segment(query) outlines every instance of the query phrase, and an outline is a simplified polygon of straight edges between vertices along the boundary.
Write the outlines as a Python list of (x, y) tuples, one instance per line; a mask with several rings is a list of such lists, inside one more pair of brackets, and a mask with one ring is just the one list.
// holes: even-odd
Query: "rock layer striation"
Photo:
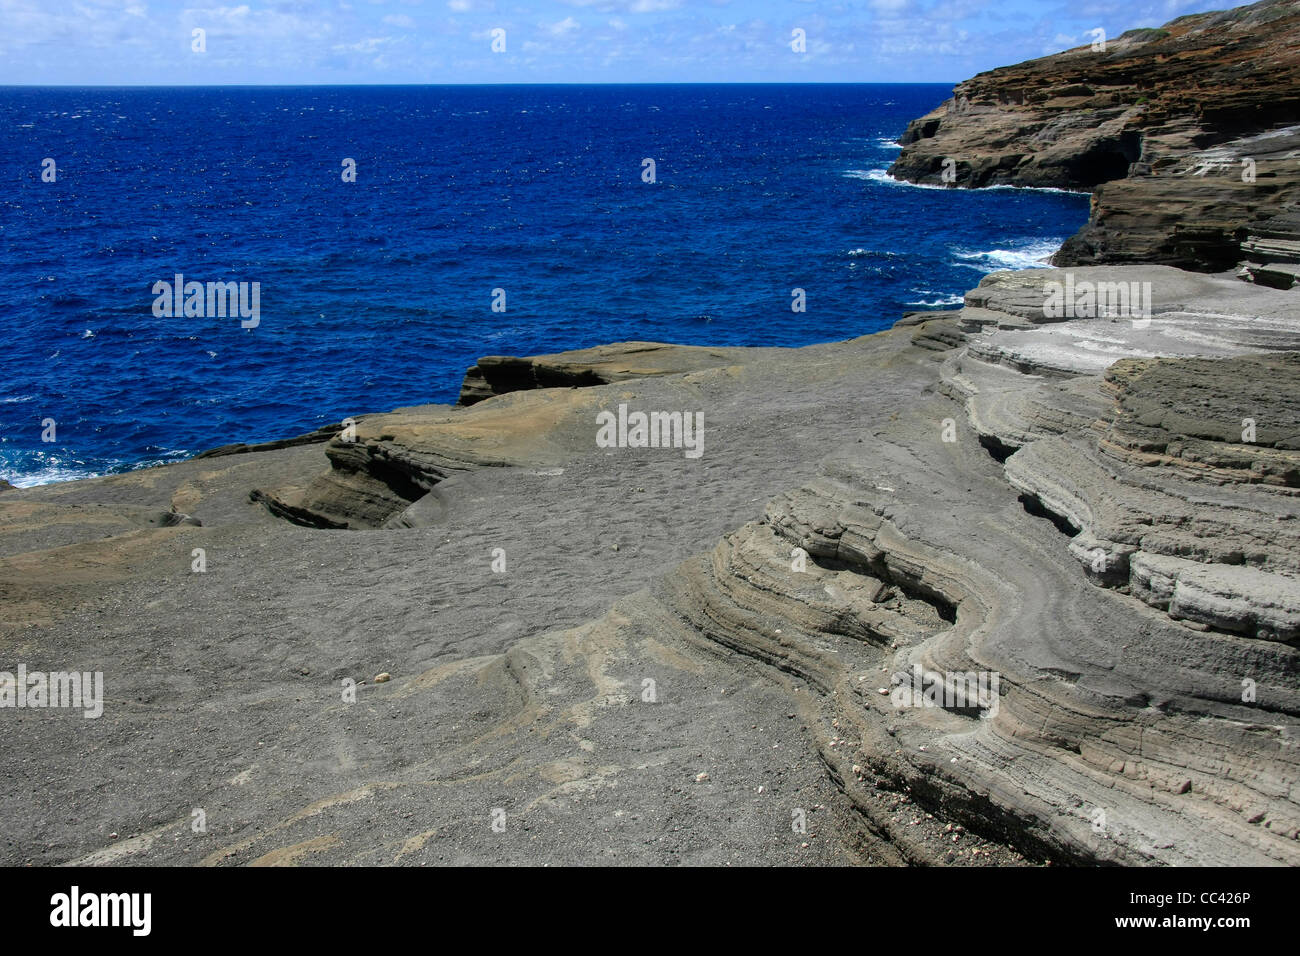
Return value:
[[(904, 148), (889, 173), (906, 181), (976, 188), (999, 184), (1093, 191), (1089, 222), (1055, 255), (1055, 265), (1163, 263), (1189, 269), (1218, 272), (1242, 261), (1295, 263), (1295, 210), (1300, 201), (1300, 0), (1264, 0), (1227, 11), (1182, 16), (1158, 29), (1130, 30), (1117, 38), (983, 73), (956, 86), (952, 97), (930, 113), (910, 123), (901, 141)], [(1283, 281), (1275, 272), (1265, 277), (1272, 285)]]

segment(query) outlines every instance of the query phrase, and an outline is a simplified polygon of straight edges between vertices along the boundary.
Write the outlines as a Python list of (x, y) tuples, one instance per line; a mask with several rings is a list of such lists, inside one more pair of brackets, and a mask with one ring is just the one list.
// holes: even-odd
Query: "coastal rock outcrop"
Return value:
[(1243, 264), (1243, 271), (1250, 281), (1283, 289), (1290, 289), (1300, 284), (1300, 207), (1295, 207), (1265, 220), (1248, 224), (1242, 249), (1248, 260)]
[[(0, 810), (14, 825), (0, 855), (7, 862), (292, 863), (584, 862), (1300, 864), (1300, 615), (1295, 359), (1300, 337), (1291, 291), (1161, 267), (1094, 267), (989, 275), (959, 309), (848, 342), (727, 355), (727, 364), (584, 387), (519, 389), (472, 405), (408, 408), (358, 421), (355, 440), (257, 450), (0, 495), (0, 645), (33, 667), (103, 671), (108, 689), (100, 721), (70, 713), (13, 722), (5, 733), (15, 759)], [(703, 413), (703, 452), (596, 444), (597, 414), (621, 406)], [(1047, 289), (1069, 277), (1094, 289), (1152, 283), (1136, 315), (1048, 316)], [(188, 814), (201, 798), (211, 834), (193, 835)]]
[(466, 372), (458, 404), (464, 406), (471, 405), (490, 397), (515, 391), (551, 387), (585, 387), (656, 375), (661, 375), (731, 364), (752, 356), (755, 350), (738, 348), (717, 348), (633, 341), (603, 345), (560, 353), (527, 357), (505, 356), (484, 356)]
[(1133, 29), (1116, 38), (984, 73), (957, 85), (951, 98), (930, 113), (910, 123), (901, 141), (903, 149), (889, 174), (908, 181), (975, 188), (1001, 184), (1093, 191), (1090, 220), (1054, 257), (1056, 266), (1156, 262), (1203, 271), (1221, 271), (1268, 248), (1267, 229), (1252, 243), (1250, 224), (1277, 216), (1300, 198), (1300, 0), (1264, 0), (1230, 10), (1179, 17), (1159, 29)]
[[(780, 348), (712, 348), (640, 342), (627, 342), (528, 358), (498, 356), (481, 358), (467, 374), (458, 405), (478, 405), (491, 397), (496, 400), (468, 415), (459, 407), (429, 406), (359, 419), (352, 433), (335, 435), (324, 450), (331, 468), (314, 479), (270, 490), (256, 489), (251, 496), (278, 516), (312, 528), (377, 528), (391, 522), (435, 521), (441, 509), (436, 495), (411, 508), (449, 477), (478, 468), (528, 464), (552, 466), (592, 446), (594, 433), (588, 428), (560, 433), (539, 426), (589, 407), (594, 419), (596, 399), (581, 392), (582, 388), (741, 364), (788, 351)], [(515, 393), (550, 388), (543, 396), (522, 401)]]
[[(960, 185), (1047, 185), (1096, 190), (1091, 224), (1057, 257), (1072, 267), (989, 274), (954, 310), (912, 314), (880, 334), (796, 349), (698, 348), (635, 342), (535, 357), (486, 356), (467, 373), (459, 404), (393, 409), (281, 441), (224, 447), (187, 461), (84, 481), (0, 491), (0, 652), (35, 669), (103, 674), (102, 713), (35, 709), (6, 724), (0, 864), (322, 865), (535, 864), (1300, 865), (1300, 312), (1295, 285), (1300, 229), (1295, 213), (1296, 0), (1272, 0), (1123, 35), (1103, 52), (1074, 51), (978, 77), (911, 129), (897, 173), (928, 182), (953, 158)], [(621, 410), (698, 417), (697, 445), (600, 440), (601, 417)], [(1206, 274), (1244, 258), (1241, 274)]]
[[(1177, 618), (1266, 640), (1300, 640), (1300, 567), (1294, 556), (1300, 548), (1295, 522), (1300, 509), (1300, 346), (1287, 294), (1268, 289), (1245, 290), (1226, 277), (1197, 277), (1170, 270), (1155, 273), (1160, 291), (1147, 319), (1077, 319), (1047, 335), (1033, 309), (1034, 289), (1062, 279), (1064, 273), (994, 274), (966, 298), (982, 314), (1001, 308), (1005, 322), (984, 321), (963, 352), (944, 364), (944, 391), (963, 402), (984, 444), (1000, 451), (1008, 480), (1037, 512), (1052, 516), (1072, 536), (1069, 547), (1092, 581), (1130, 593)], [(1126, 271), (1090, 268), (1073, 272), (1078, 281), (1121, 279)]]
[[(1261, 290), (1243, 299), (1234, 280), (1167, 272), (1157, 321), (1075, 319), (1041, 325), (1042, 286), (1063, 273), (993, 274), (971, 293), (961, 314), (935, 321), (964, 336), (943, 361), (939, 390), (962, 404), (975, 441), (964, 439), (939, 409), (916, 409), (937, 427), (932, 443), (894, 438), (898, 423), (874, 432), (869, 450), (852, 445), (829, 461), (824, 478), (770, 502), (765, 518), (725, 538), (708, 562), (682, 568), (673, 604), (714, 641), (810, 681), (829, 703), (831, 729), (817, 739), (825, 760), (867, 817), (900, 848), (912, 842), (871, 801), (886, 780), (1028, 855), (1129, 863), (1296, 863), (1300, 810), (1291, 795), (1300, 769), (1292, 735), (1300, 703), (1293, 677), (1300, 658), (1300, 448), (1296, 390), (1300, 316), (1260, 318), (1281, 305), (1281, 294)], [(1231, 320), (1187, 330), (1182, 351), (1221, 358), (1156, 358), (1175, 324), (1196, 313)], [(1080, 281), (1129, 281), (1146, 270), (1085, 269)], [(921, 707), (912, 696), (916, 675), (928, 675), (938, 705)], [(1092, 352), (1100, 345), (1114, 364), (1098, 366)], [(971, 690), (980, 675), (999, 685)]]

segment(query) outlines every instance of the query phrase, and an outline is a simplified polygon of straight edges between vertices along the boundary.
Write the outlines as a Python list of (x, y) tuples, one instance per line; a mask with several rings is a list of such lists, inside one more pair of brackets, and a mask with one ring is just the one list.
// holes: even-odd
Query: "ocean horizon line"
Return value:
[(595, 81), (591, 82), (524, 82), (502, 83), (415, 82), (409, 83), (253, 83), (217, 84), (204, 83), (186, 84), (72, 84), (0, 83), (0, 90), (116, 90), (129, 89), (152, 90), (206, 89), (272, 89), (291, 90), (314, 89), (487, 88), (626, 87), (829, 87), (915, 87), (919, 86), (954, 87), (959, 81), (884, 82), (880, 81), (620, 81), (616, 82)]

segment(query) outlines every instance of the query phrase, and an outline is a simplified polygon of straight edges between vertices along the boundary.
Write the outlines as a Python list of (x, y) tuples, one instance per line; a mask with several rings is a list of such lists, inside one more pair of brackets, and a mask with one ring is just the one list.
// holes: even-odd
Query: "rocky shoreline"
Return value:
[(1054, 257), (1057, 266), (1156, 263), (1203, 271), (1223, 271), (1245, 260), (1270, 284), (1294, 285), (1300, 267), (1300, 41), (1300, 0), (1266, 0), (1227, 11), (1182, 16), (1157, 29), (1131, 30), (1116, 38), (984, 73), (958, 85), (949, 100), (908, 126), (890, 175), (913, 182), (976, 188), (999, 184), (1089, 190), (1094, 194), (1089, 221)]
[[(103, 671), (107, 690), (103, 718), (49, 712), (12, 725), (13, 777), (0, 803), (15, 822), (0, 852), (7, 863), (841, 862), (994, 864), (1011, 862), (1298, 863), (1296, 674), (1300, 621), (1300, 394), (1295, 359), (1300, 330), (1293, 293), (1160, 266), (1151, 320), (1041, 318), (1042, 286), (1063, 272), (993, 273), (960, 308), (852, 341), (794, 349), (694, 349), (634, 342), (513, 365), (565, 368), (586, 386), (520, 388), (463, 406), (429, 406), (358, 418), (354, 438), (241, 451), (112, 477), (5, 492), (0, 499), (0, 642), (28, 666)], [(596, 448), (596, 414), (622, 403), (641, 409), (703, 408), (709, 445), (697, 461), (672, 448)], [(996, 704), (900, 707), (893, 692), (908, 674), (996, 674)], [(1125, 281), (1150, 267), (1073, 269), (1078, 281)], [(192, 809), (206, 810), (208, 833), (190, 832)], [(339, 696), (347, 678), (359, 682), (355, 704)]]
[[(32, 671), (103, 673), (102, 717), (65, 709), (3, 711), (7, 759), (0, 861), (6, 864), (924, 864), (1298, 865), (1300, 852), (1300, 293), (1287, 278), (1296, 222), (1285, 161), (1254, 151), (1272, 186), (1233, 206), (1218, 180), (1200, 200), (1186, 199), (1171, 136), (1210, 151), (1206, 136), (1258, 137), (1267, 113), (1248, 88), (1261, 49), (1234, 30), (1289, 23), (1296, 3), (1274, 1), (1119, 38), (1104, 64), (1129, 85), (1070, 78), (1077, 51), (978, 77), (913, 129), (896, 171), (923, 181), (960, 154), (965, 185), (1012, 182), (1097, 188), (1092, 222), (1059, 256), (1069, 267), (989, 274), (953, 311), (910, 314), (884, 333), (801, 348), (698, 348), (637, 341), (539, 357), (486, 356), (467, 372), (459, 403), (373, 412), (279, 443), (227, 446), (184, 462), (96, 479), (0, 491), (0, 657)], [(1137, 65), (1154, 45), (1180, 71), (1197, 55), (1240, 55), (1190, 102), (1146, 84)], [(702, 414), (702, 454), (685, 454), (673, 427)], [(1104, 158), (1099, 143), (1130, 151), (1122, 177)], [(597, 423), (618, 411), (618, 442), (601, 442)], [(1201, 200), (1224, 212), (1217, 226), (1188, 212)], [(1134, 204), (1165, 206), (1123, 227)]]

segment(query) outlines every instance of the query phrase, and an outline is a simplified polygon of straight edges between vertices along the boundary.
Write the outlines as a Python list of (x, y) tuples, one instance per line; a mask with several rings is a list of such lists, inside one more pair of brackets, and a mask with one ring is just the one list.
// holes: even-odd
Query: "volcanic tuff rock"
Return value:
[[(1300, 201), (1300, 0), (1266, 0), (1232, 10), (1179, 17), (1159, 29), (1130, 30), (1095, 52), (1091, 45), (983, 73), (956, 86), (953, 97), (907, 127), (892, 175), (912, 182), (944, 183), (945, 160), (957, 186), (978, 187), (1001, 184), (1094, 191), (1089, 223), (1055, 255), (1056, 265), (1154, 262), (1207, 271), (1221, 271), (1246, 258), (1265, 263), (1279, 254), (1273, 245), (1256, 241), (1243, 248), (1253, 223), (1280, 215)], [(1293, 220), (1274, 225), (1289, 242), (1300, 241)], [(1294, 245), (1280, 253), (1283, 262), (1294, 261)], [(1267, 230), (1253, 233), (1261, 239), (1276, 238)]]
[[(850, 342), (787, 350), (728, 350), (725, 363), (599, 385), (512, 391), (463, 408), (428, 406), (364, 418), (353, 441), (254, 451), (0, 495), (0, 653), (34, 667), (104, 671), (104, 717), (32, 712), (3, 728), (11, 759), (0, 815), (13, 822), (0, 861), (161, 863), (742, 862), (1010, 863), (1047, 859), (1139, 863), (1300, 863), (1300, 556), (1296, 365), (1300, 326), (1289, 292), (1161, 267), (1073, 269), (1079, 282), (1153, 282), (1151, 319), (1043, 319), (1043, 286), (1063, 272), (994, 273), (958, 309)], [(672, 449), (596, 448), (596, 413), (618, 406), (704, 411), (706, 440), (699, 460)], [(963, 674), (997, 677), (994, 696), (915, 707), (894, 694), (916, 667), (955, 687)], [(207, 808), (209, 836), (189, 831), (192, 807)], [(662, 361), (694, 363), (699, 353), (660, 346)], [(355, 705), (339, 699), (344, 677), (361, 681)], [(194, 548), (206, 550), (206, 572), (191, 571)], [(271, 510), (247, 499), (261, 487)]]
[[(447, 478), (474, 468), (534, 464), (558, 465), (576, 448), (590, 445), (587, 427), (565, 434), (548, 434), (545, 426), (561, 416), (557, 409), (585, 407), (589, 397), (559, 391), (738, 364), (785, 352), (779, 348), (711, 348), (640, 342), (627, 342), (534, 357), (491, 356), (482, 358), (467, 373), (459, 402), (462, 407), (501, 397), (469, 417), (459, 408), (428, 406), (358, 421), (354, 437), (336, 436), (325, 449), (331, 468), (308, 483), (297, 483), (271, 490), (255, 489), (251, 495), (273, 513), (305, 526), (325, 528), (367, 528), (435, 521), (442, 510), (439, 494), (425, 497)], [(552, 388), (543, 398), (520, 399), (510, 393)]]
[(603, 345), (569, 352), (528, 357), (502, 356), (484, 356), (466, 372), (459, 400), (459, 405), (472, 405), (489, 397), (514, 391), (550, 387), (599, 385), (652, 375), (659, 375), (730, 364), (742, 356), (753, 356), (753, 349), (667, 345), (635, 341)]
[(1248, 224), (1242, 249), (1248, 258), (1242, 269), (1251, 281), (1283, 289), (1287, 289), (1300, 284), (1300, 206), (1265, 220)]

